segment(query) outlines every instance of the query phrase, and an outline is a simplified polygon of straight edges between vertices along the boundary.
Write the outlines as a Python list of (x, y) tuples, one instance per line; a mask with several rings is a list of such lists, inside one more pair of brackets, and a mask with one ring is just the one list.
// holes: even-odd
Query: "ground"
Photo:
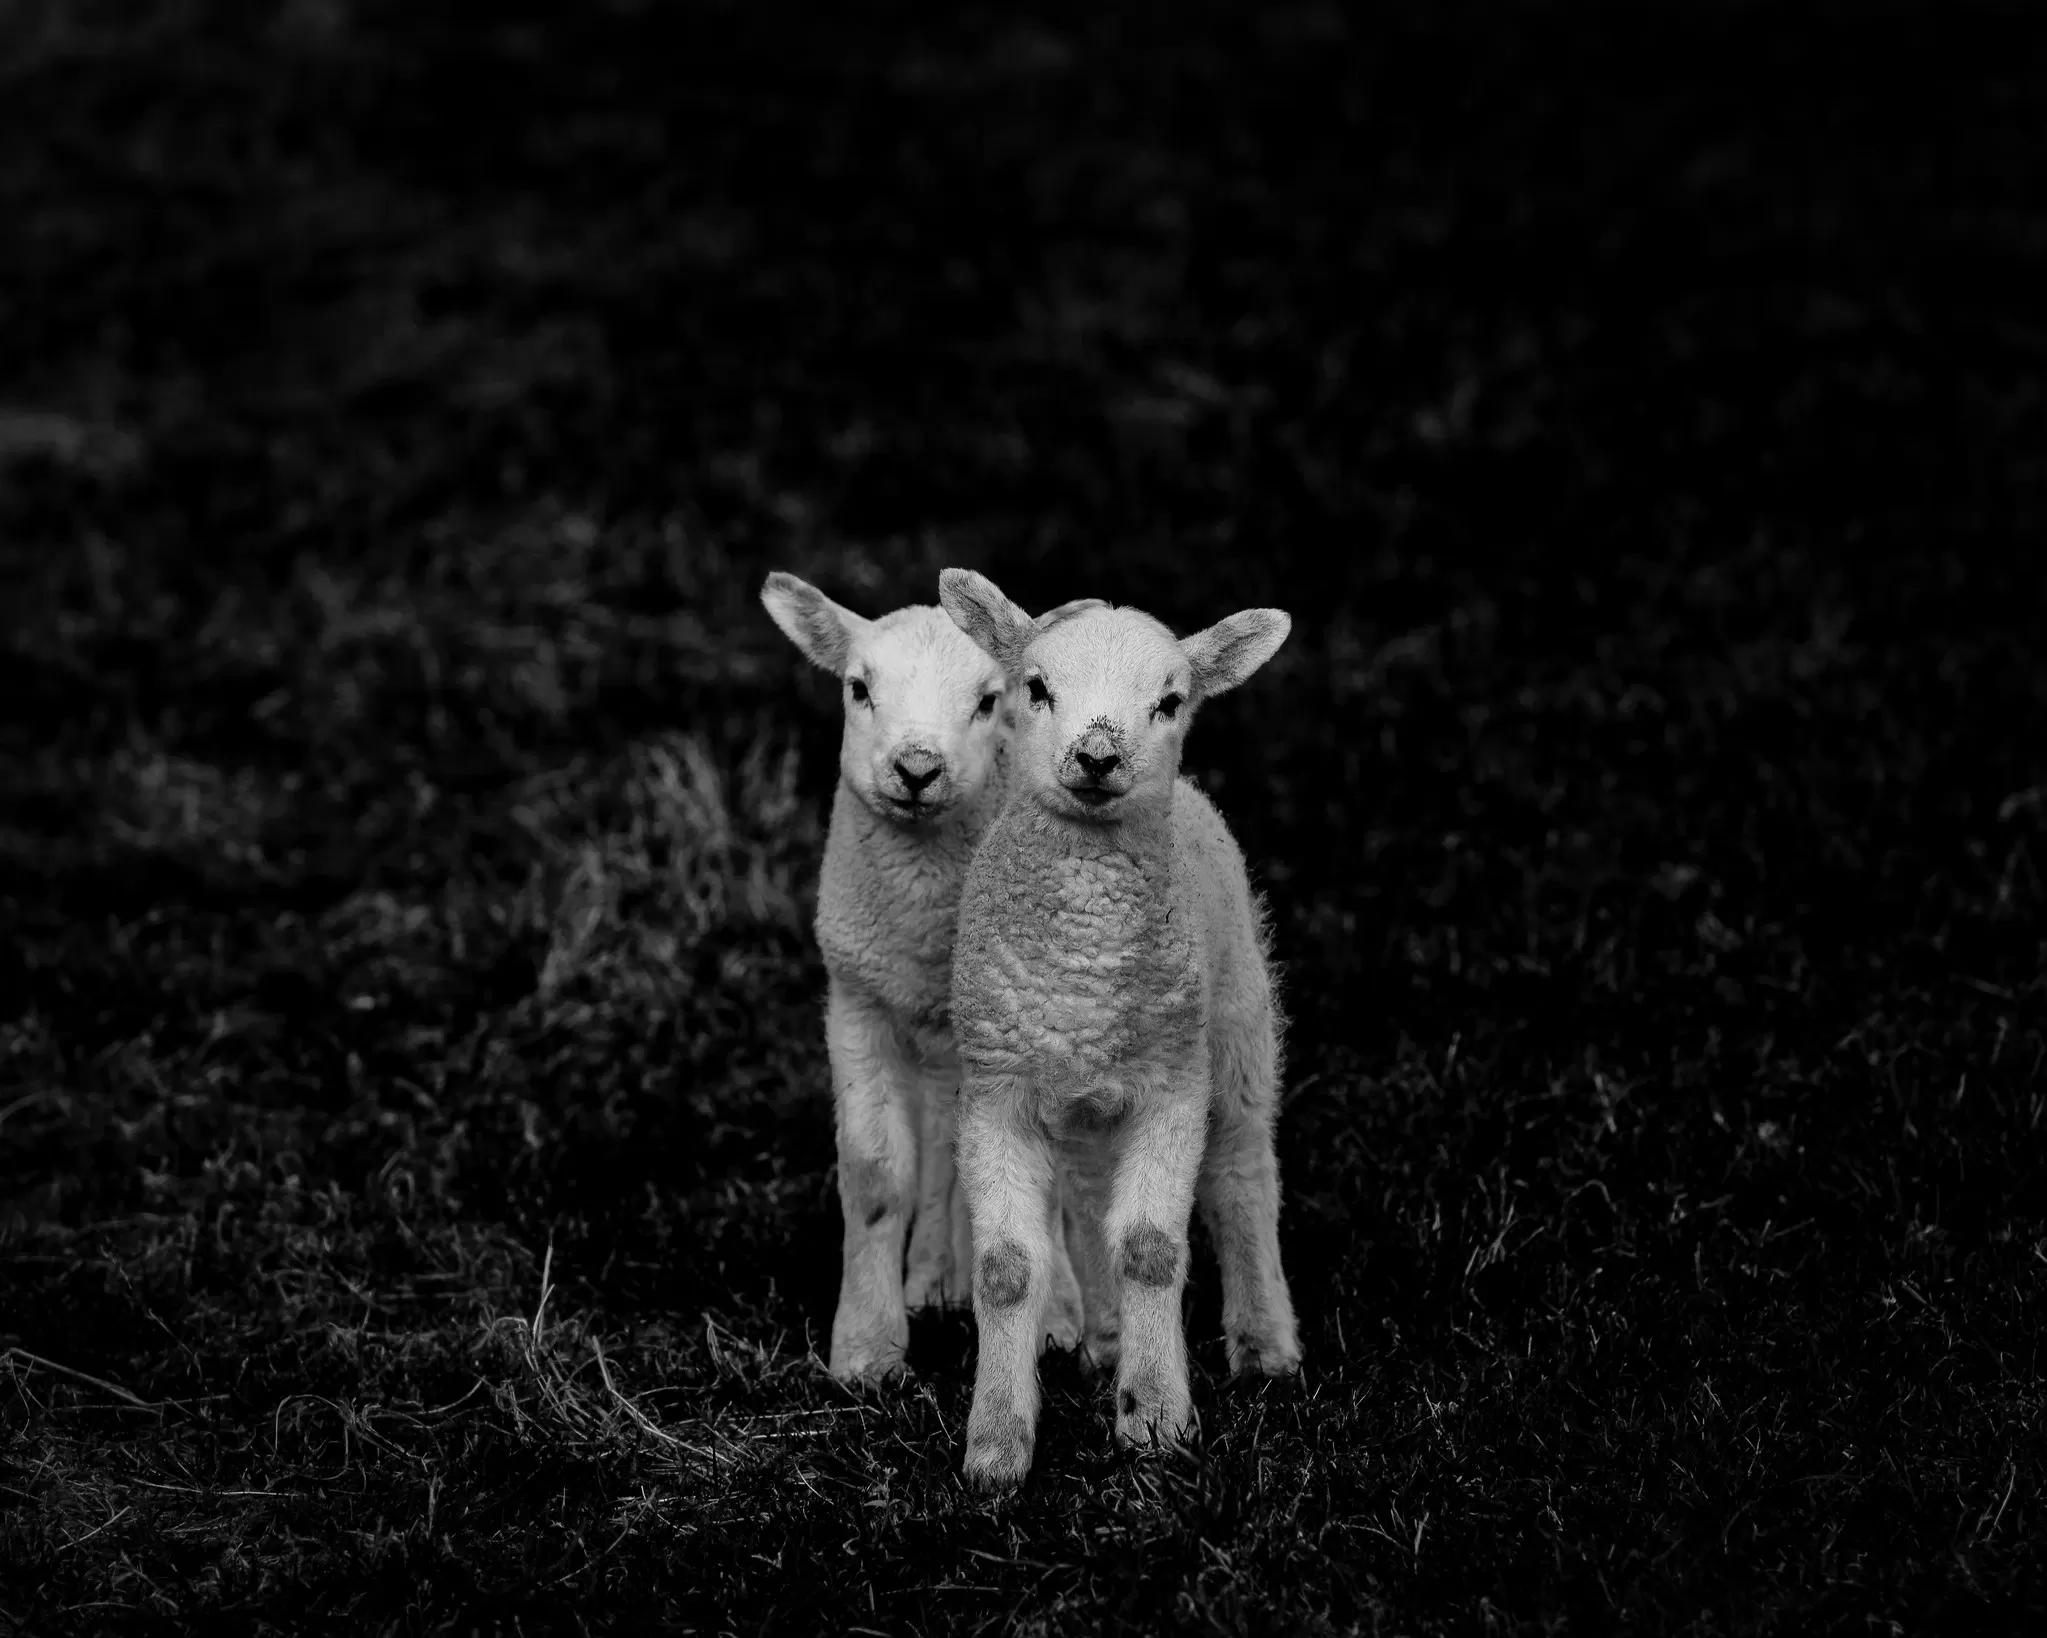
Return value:
[[(2047, 932), (2047, 322), (2047, 26), (2025, 6), (1460, 4), (916, 7), (39, 0), (0, 20), (0, 1618), (19, 1631), (1381, 1632), (2041, 1630), (2047, 1615)], [(1270, 895), (1292, 1024), (1281, 1130), (1285, 1248), (1309, 1362), (1296, 1386), (1227, 1385), (1213, 1263), (1198, 1243), (1189, 1312), (1205, 1441), (1198, 1466), (1117, 1457), (1106, 1396), (1056, 1360), (1030, 1482), (994, 1504), (960, 1486), (972, 1320), (921, 1323), (910, 1384), (854, 1393), (824, 1376), (839, 1227), (811, 914), (837, 707), (757, 606), (764, 572), (794, 569), (866, 612), (932, 597), (946, 563), (984, 568), (1027, 605), (1102, 594), (1192, 628), (1249, 603), (1290, 608), (1295, 634), (1266, 673), (1203, 713), (1188, 748)]]

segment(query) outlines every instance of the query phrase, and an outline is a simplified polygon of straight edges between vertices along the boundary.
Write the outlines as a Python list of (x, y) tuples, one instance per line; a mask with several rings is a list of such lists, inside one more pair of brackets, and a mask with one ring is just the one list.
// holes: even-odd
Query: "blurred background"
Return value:
[[(778, 1416), (818, 1401), (804, 1352), (829, 1326), (838, 1226), (811, 917), (838, 706), (758, 607), (764, 573), (792, 569), (864, 614), (933, 599), (941, 566), (979, 567), (1028, 607), (1099, 594), (1191, 629), (1251, 603), (1289, 608), (1294, 637), (1256, 682), (1205, 710), (1188, 749), (1272, 898), (1291, 1014), (1286, 1247), (1324, 1395), (1259, 1447), (1323, 1487), (1317, 1528), (1256, 1536), (1234, 1597), (1278, 1623), (1691, 1621), (2037, 1609), (2041, 1187), (2047, 436), (2047, 28), (2025, 5), (1450, 3), (986, 7), (19, 0), (0, 19), (0, 1349), (30, 1399), (1, 1442), (0, 1534), (29, 1612), (258, 1610), (282, 1595), (419, 1623), (494, 1586), (586, 1598), (624, 1564), (677, 1609), (752, 1621), (868, 1591), (911, 1601), (979, 1537), (940, 1503), (850, 1559), (799, 1479), (874, 1485), (875, 1448), (750, 1433), (751, 1467), (634, 1510), (606, 1488), (617, 1409), (569, 1359), (600, 1334), (652, 1417)], [(925, 1337), (939, 1385), (899, 1484), (942, 1493), (972, 1339), (964, 1320)], [(1077, 1387), (1034, 1486), (1112, 1537), (1087, 1399)], [(296, 1483), (354, 1451), (364, 1492), (255, 1529), (249, 1504), (164, 1497)], [(1164, 1621), (1199, 1560), (1200, 1500), (1127, 1610)], [(105, 1421), (74, 1373), (215, 1418)], [(279, 1414), (305, 1400), (412, 1407), (380, 1456), (360, 1421)], [(533, 1309), (547, 1246), (565, 1329), (491, 1352)], [(1454, 1400), (1449, 1444), (1393, 1436)], [(446, 1547), (385, 1523), (440, 1506)], [(1204, 1261), (1193, 1332), (1218, 1323)]]

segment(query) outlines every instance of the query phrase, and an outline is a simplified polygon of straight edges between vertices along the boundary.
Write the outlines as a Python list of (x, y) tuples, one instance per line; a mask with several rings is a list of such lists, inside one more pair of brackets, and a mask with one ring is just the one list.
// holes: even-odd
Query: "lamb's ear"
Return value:
[(1096, 598), (1084, 598), (1070, 601), (1039, 614), (1033, 622), (1034, 630), (1040, 633), (1059, 623), (1076, 615), (1094, 609), (1105, 609), (1111, 606), (1107, 601)]
[(841, 607), (803, 579), (778, 570), (769, 574), (761, 592), (762, 602), (777, 625), (804, 655), (818, 666), (840, 677), (845, 673), (853, 644), (871, 623)]
[(1291, 617), (1278, 609), (1253, 609), (1238, 612), (1202, 631), (1181, 640), (1180, 647), (1191, 668), (1197, 698), (1213, 697), (1243, 682), (1275, 654), (1291, 632)]
[(969, 570), (946, 568), (940, 575), (940, 603), (950, 618), (974, 642), (1004, 667), (1006, 673), (1014, 674), (1037, 628), (1030, 616), (984, 576)]

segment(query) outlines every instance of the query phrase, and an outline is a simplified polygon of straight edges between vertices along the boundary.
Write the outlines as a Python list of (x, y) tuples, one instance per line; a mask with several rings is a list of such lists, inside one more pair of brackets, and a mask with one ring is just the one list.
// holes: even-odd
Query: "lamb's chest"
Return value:
[(904, 858), (877, 859), (850, 851), (828, 851), (816, 923), (817, 937), (828, 968), (937, 1031), (947, 1029), (946, 1009), (959, 888), (959, 872), (942, 859)]
[(1197, 951), (1184, 917), (1177, 915), (1170, 897), (1137, 872), (1105, 861), (1069, 860), (1051, 877), (1028, 958), (1012, 965), (1009, 975), (1018, 1014), (1048, 1061), (1105, 1066), (1141, 1050), (1146, 1040), (1188, 1027), (1198, 1006)]

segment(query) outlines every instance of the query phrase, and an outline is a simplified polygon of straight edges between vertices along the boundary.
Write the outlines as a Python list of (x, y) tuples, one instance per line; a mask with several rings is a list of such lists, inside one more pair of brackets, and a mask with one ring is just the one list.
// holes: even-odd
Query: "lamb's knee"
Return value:
[(1024, 1302), (1029, 1289), (1031, 1268), (1029, 1256), (1023, 1245), (1013, 1239), (1002, 1239), (991, 1246), (977, 1258), (977, 1284), (982, 1303), (989, 1309), (999, 1311), (1015, 1308)]
[(1119, 1267), (1125, 1279), (1150, 1288), (1163, 1288), (1171, 1285), (1179, 1275), (1181, 1264), (1181, 1245), (1173, 1236), (1153, 1223), (1137, 1223), (1123, 1237)]

